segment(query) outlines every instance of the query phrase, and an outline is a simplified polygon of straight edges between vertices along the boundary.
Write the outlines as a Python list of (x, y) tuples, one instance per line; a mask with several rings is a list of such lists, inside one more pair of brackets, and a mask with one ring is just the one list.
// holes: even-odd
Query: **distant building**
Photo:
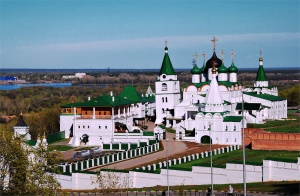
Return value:
[(12, 81), (16, 81), (19, 79), (17, 77), (11, 76), (1, 76), (0, 79), (0, 81), (7, 81), (5, 82)]
[(62, 79), (68, 79), (81, 78), (86, 77), (86, 73), (75, 73), (75, 75), (66, 75), (62, 76)]

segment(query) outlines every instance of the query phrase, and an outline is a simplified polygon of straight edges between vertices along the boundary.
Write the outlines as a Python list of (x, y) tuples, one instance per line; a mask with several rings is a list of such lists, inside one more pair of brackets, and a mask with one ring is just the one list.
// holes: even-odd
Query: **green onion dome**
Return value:
[(200, 74), (201, 72), (197, 65), (195, 64), (193, 68), (192, 70), (191, 68), (191, 73), (194, 74)]
[(228, 67), (227, 69), (222, 61), (222, 65), (218, 68), (217, 72), (218, 70), (218, 73), (227, 73), (228, 71)]
[(205, 62), (202, 67), (200, 69), (200, 73), (203, 73), (204, 72), (206, 67), (205, 64)]
[(234, 65), (234, 62), (232, 62), (231, 66), (229, 68), (229, 72), (232, 73), (237, 73), (238, 72), (238, 68)]

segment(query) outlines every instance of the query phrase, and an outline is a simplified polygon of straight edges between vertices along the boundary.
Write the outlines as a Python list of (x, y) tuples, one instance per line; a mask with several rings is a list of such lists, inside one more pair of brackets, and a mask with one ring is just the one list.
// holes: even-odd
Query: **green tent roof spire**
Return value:
[(175, 71), (174, 70), (170, 59), (168, 53), (168, 48), (166, 44), (165, 49), (165, 53), (164, 57), (160, 71), (160, 75), (164, 74), (169, 75), (176, 75)]
[(267, 80), (263, 66), (263, 59), (260, 55), (259, 61), (259, 65), (260, 63), (256, 78), (256, 81), (267, 81)]

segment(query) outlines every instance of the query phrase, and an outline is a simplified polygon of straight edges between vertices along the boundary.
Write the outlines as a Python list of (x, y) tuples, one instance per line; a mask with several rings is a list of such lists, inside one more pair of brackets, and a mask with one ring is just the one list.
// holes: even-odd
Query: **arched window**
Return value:
[(164, 83), (162, 85), (162, 91), (167, 91), (167, 85), (168, 84)]
[(162, 97), (162, 102), (164, 102), (164, 97)]
[(167, 96), (165, 99), (165, 102), (169, 102), (167, 100)]

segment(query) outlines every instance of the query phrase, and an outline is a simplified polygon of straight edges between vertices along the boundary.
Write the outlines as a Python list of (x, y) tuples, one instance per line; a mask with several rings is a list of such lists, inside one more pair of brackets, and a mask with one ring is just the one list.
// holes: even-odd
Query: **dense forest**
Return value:
[[(15, 90), (4, 90), (0, 91), (0, 123), (6, 123), (11, 129), (16, 123), (16, 116), (22, 112), (26, 121), (30, 127), (30, 131), (33, 138), (42, 133), (53, 133), (59, 131), (59, 122), (60, 106), (67, 103), (70, 103), (73, 96), (76, 101), (84, 101), (88, 99), (88, 97), (96, 97), (104, 93), (107, 94), (112, 90), (115, 94), (119, 94), (125, 85), (134, 85), (140, 93), (145, 93), (149, 85), (150, 85), (153, 91), (156, 89), (154, 85), (157, 77), (155, 73), (140, 74), (132, 73), (124, 73), (109, 75), (101, 73), (102, 74), (94, 74), (84, 78), (73, 80), (77, 84), (70, 87), (59, 88), (47, 87), (26, 87)], [(297, 71), (295, 72), (282, 73), (276, 72), (267, 73), (267, 77), (269, 80), (269, 86), (277, 86), (279, 90), (279, 95), (288, 99), (288, 106), (296, 106), (300, 105), (300, 85), (298, 80), (300, 73)], [(249, 87), (253, 85), (256, 76), (256, 72), (243, 72), (238, 74), (238, 81), (241, 81), (244, 85)], [(52, 73), (46, 77), (41, 73), (33, 75), (28, 75), (22, 78), (34, 77), (33, 81), (39, 81), (40, 78), (46, 79), (48, 78), (52, 81), (58, 81), (61, 77), (59, 73)], [(181, 85), (191, 82), (191, 74), (184, 72), (178, 75), (178, 80), (181, 81)], [(93, 84), (106, 84), (101, 87), (94, 86)]]

